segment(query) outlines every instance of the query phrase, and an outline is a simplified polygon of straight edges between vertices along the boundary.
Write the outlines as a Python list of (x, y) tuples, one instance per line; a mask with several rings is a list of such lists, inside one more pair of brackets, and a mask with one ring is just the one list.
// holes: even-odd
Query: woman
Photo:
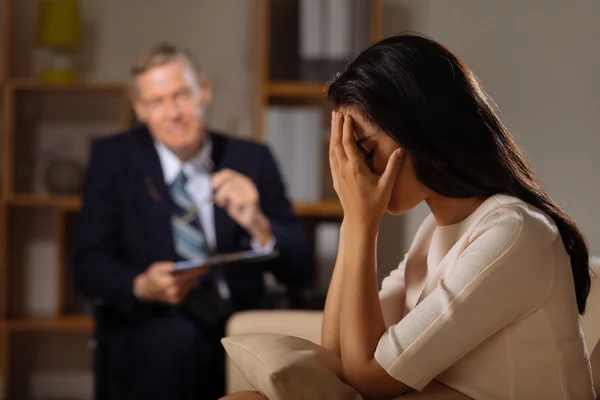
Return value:
[[(577, 315), (584, 313), (590, 286), (588, 250), (579, 228), (538, 185), (521, 152), (492, 109), (491, 103), (471, 71), (453, 54), (436, 42), (416, 35), (401, 35), (383, 40), (360, 54), (330, 86), (327, 94), (334, 107), (330, 147), (330, 164), (336, 190), (344, 210), (338, 255), (326, 302), (321, 344), (340, 353), (345, 381), (362, 393), (365, 399), (390, 399), (412, 390), (421, 390), (434, 379), (474, 399), (594, 399), (589, 362)], [(378, 228), (383, 213), (403, 214), (425, 200), (431, 211), (419, 229), (407, 256), (382, 284), (382, 290), (377, 293), (376, 246)]]

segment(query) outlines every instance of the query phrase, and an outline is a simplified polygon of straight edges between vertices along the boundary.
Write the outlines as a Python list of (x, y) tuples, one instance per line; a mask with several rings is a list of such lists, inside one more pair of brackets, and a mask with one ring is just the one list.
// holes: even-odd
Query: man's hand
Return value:
[(257, 189), (253, 182), (247, 177), (230, 169), (224, 169), (214, 174), (212, 184), (215, 195), (215, 201), (218, 206), (226, 209), (231, 218), (235, 221), (243, 228), (262, 246), (266, 245), (272, 234), (268, 218), (262, 213), (259, 203), (259, 194)]
[(133, 292), (139, 299), (147, 301), (158, 301), (173, 305), (179, 305), (193, 287), (200, 276), (204, 275), (207, 271), (203, 269), (190, 270), (190, 271), (175, 275), (171, 274), (174, 268), (174, 262), (154, 262), (146, 271), (135, 278), (134, 283)]

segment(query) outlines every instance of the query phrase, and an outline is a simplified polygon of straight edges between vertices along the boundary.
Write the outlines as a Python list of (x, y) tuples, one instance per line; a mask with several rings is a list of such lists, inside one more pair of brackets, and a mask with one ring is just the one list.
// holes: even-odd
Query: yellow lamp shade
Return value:
[(38, 6), (37, 24), (36, 41), (39, 46), (46, 46), (68, 48), (73, 48), (79, 46), (81, 35), (80, 8), (77, 0), (40, 0)]

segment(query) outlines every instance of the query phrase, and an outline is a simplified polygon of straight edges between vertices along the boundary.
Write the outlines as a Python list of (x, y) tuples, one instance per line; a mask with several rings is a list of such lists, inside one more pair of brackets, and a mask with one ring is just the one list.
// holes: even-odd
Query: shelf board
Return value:
[(11, 206), (28, 207), (54, 207), (66, 210), (76, 210), (80, 208), (81, 202), (79, 196), (57, 196), (47, 195), (25, 194), (17, 194), (8, 197), (6, 203)]
[(303, 217), (343, 217), (343, 210), (339, 201), (335, 200), (324, 200), (324, 201), (313, 203), (294, 203), (294, 211), (298, 216)]
[(318, 83), (286, 81), (272, 81), (265, 84), (265, 92), (270, 97), (288, 98), (311, 99), (326, 99), (326, 91), (327, 83)]
[[(52, 196), (28, 194), (11, 195), (6, 202), (9, 206), (28, 207), (55, 207), (67, 211), (78, 211), (81, 206), (81, 200), (79, 196)], [(324, 201), (313, 203), (296, 203), (293, 205), (294, 211), (299, 217), (338, 217), (343, 216), (343, 211), (340, 203), (336, 200), (324, 200)]]
[(14, 91), (47, 92), (113, 92), (121, 94), (126, 93), (126, 87), (124, 84), (112, 83), (101, 83), (81, 82), (70, 84), (53, 84), (45, 83), (35, 79), (17, 79), (13, 80), (9, 80), (6, 84), (8, 88)]
[(25, 332), (92, 332), (94, 325), (93, 321), (90, 316), (80, 315), (73, 315), (75, 316), (52, 317), (37, 317), (10, 319), (7, 319), (4, 323), (5, 328), (10, 331)]

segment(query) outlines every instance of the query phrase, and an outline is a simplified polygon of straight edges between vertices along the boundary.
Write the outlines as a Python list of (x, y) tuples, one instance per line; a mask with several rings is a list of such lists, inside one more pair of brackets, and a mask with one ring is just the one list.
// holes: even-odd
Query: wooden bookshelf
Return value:
[[(90, 137), (128, 128), (132, 120), (132, 113), (126, 85), (118, 83), (95, 83), (82, 81), (72, 84), (47, 84), (36, 79), (11, 76), (18, 73), (11, 64), (11, 58), (24, 50), (14, 46), (14, 36), (19, 30), (12, 30), (10, 25), (16, 12), (22, 12), (28, 8), (17, 8), (16, 0), (0, 0), (0, 229), (0, 378), (2, 382), (1, 399), (22, 398), (16, 383), (25, 380), (30, 371), (16, 366), (24, 348), (16, 344), (48, 334), (81, 334), (89, 337), (94, 327), (92, 318), (85, 314), (80, 299), (74, 295), (68, 269), (77, 211), (81, 208), (80, 194), (66, 195), (44, 194), (37, 185), (41, 179), (37, 171), (43, 169), (35, 158), (39, 149), (58, 133), (67, 138), (75, 137), (77, 144), (72, 150), (73, 154), (81, 150)], [(31, 253), (51, 246), (53, 250), (44, 258), (35, 258)], [(40, 301), (34, 288), (43, 288)], [(82, 132), (80, 127), (89, 127), (90, 131)], [(60, 130), (64, 127), (68, 128), (66, 133)], [(80, 163), (85, 166), (83, 155)], [(36, 273), (42, 273), (38, 279)]]
[(20, 207), (54, 207), (66, 210), (71, 210), (75, 211), (80, 209), (81, 204), (81, 200), (79, 196), (57, 196), (43, 195), (23, 194), (11, 195), (6, 199), (6, 203), (11, 206)]
[[(286, 57), (276, 52), (284, 48), (297, 48), (298, 32), (286, 31), (280, 31), (276, 29), (298, 29), (293, 23), (288, 24), (286, 18), (297, 18), (298, 9), (294, 9), (296, 3), (283, 1), (269, 0), (258, 0), (258, 8), (256, 24), (257, 28), (256, 33), (255, 47), (257, 51), (256, 66), (257, 104), (254, 132), (257, 140), (264, 141), (265, 122), (264, 117), (268, 108), (273, 105), (281, 104), (290, 105), (302, 105), (309, 104), (322, 106), (326, 115), (327, 104), (326, 93), (328, 82), (316, 82), (299, 79), (280, 79), (273, 76), (273, 57), (280, 59)], [(311, 204), (303, 203), (294, 204), (294, 209), (299, 217), (307, 217), (313, 219), (324, 219), (341, 218), (343, 214), (342, 208), (331, 189), (322, 200)], [(368, 0), (368, 41), (373, 42), (381, 38), (381, 0)], [(323, 174), (329, 174), (328, 166), (324, 166)], [(324, 149), (315, 149), (315, 152), (320, 152)], [(293, 62), (287, 64), (293, 67)], [(282, 73), (280, 67), (278, 73)]]
[(35, 79), (30, 79), (18, 78), (16, 79), (11, 79), (6, 83), (10, 90), (38, 92), (83, 92), (87, 93), (94, 92), (112, 92), (120, 94), (127, 94), (127, 89), (123, 84), (113, 83), (89, 83), (79, 82), (71, 84), (50, 84), (39, 81)]
[[(326, 56), (318, 62), (303, 70), (300, 49), (300, 17), (299, 2), (284, 0), (258, 0), (258, 6), (256, 15), (255, 68), (256, 99), (254, 135), (257, 140), (268, 142), (267, 115), (270, 107), (281, 114), (270, 115), (269, 121), (281, 121), (280, 116), (285, 115), (287, 107), (297, 110), (306, 106), (311, 119), (309, 129), (313, 129), (317, 124), (314, 118), (314, 110), (322, 111), (321, 138), (309, 138), (311, 144), (316, 146), (313, 153), (312, 146), (308, 151), (313, 160), (321, 164), (320, 182), (320, 200), (311, 203), (299, 202), (301, 190), (295, 190), (290, 176), (284, 176), (295, 213), (300, 219), (307, 232), (309, 240), (317, 256), (317, 250), (321, 225), (325, 223), (339, 224), (343, 217), (343, 210), (333, 189), (327, 158), (329, 116), (332, 109), (327, 99), (327, 88), (335, 73), (342, 70), (344, 61), (348, 61), (362, 49), (352, 46), (355, 54), (340, 62), (330, 63)], [(364, 0), (360, 5), (364, 7), (358, 14), (368, 26), (363, 25), (359, 31), (365, 34), (361, 47), (381, 39), (381, 0)], [(283, 125), (279, 127), (283, 133), (281, 137), (275, 138), (272, 150), (280, 165), (282, 174), (292, 169), (289, 165), (283, 164), (286, 156), (277, 153), (277, 143), (285, 142), (285, 134), (301, 135), (302, 131), (294, 127), (283, 132), (287, 128)], [(322, 290), (321, 282), (333, 266), (317, 264), (318, 272), (312, 285), (316, 292)], [(314, 75), (316, 64), (323, 68)]]
[[(32, 195), (14, 195), (5, 200), (8, 205), (16, 207), (51, 207), (59, 209), (65, 212), (76, 212), (80, 210), (81, 204), (81, 198), (77, 196), (54, 196)], [(294, 212), (300, 217), (340, 217), (344, 214), (340, 204), (337, 200), (322, 200), (324, 201), (313, 203), (293, 203)]]
[(12, 8), (9, 0), (0, 2), (0, 49), (0, 82), (6, 81), (9, 76), (9, 64), (8, 60), (10, 56), (11, 48), (11, 19), (10, 17)]
[(294, 210), (297, 215), (301, 217), (312, 217), (317, 218), (324, 217), (329, 218), (333, 217), (340, 218), (343, 216), (343, 210), (339, 201), (335, 200), (326, 200), (316, 203), (298, 203), (294, 204)]
[[(282, 80), (272, 78), (272, 58), (276, 51), (273, 47), (274, 39), (277, 38), (278, 50), (283, 47), (293, 49), (297, 48), (298, 33), (290, 31), (280, 32), (275, 30), (287, 24), (273, 21), (281, 21), (277, 12), (284, 12), (288, 18), (291, 10), (298, 4), (293, 2), (276, 0), (257, 0), (258, 8), (256, 15), (256, 25), (255, 48), (257, 52), (255, 74), (257, 89), (257, 117), (255, 123), (255, 138), (263, 140), (264, 114), (275, 98), (285, 98), (289, 100), (295, 100), (302, 104), (307, 99), (326, 101), (327, 82), (311, 82), (298, 79), (290, 79)], [(368, 8), (368, 42), (375, 42), (381, 38), (382, 0), (364, 0), (369, 3)], [(283, 45), (282, 37), (287, 38), (288, 42)], [(298, 12), (297, 8), (291, 11), (292, 14)], [(297, 29), (297, 26), (293, 26), (288, 29)], [(278, 54), (277, 58), (285, 58)]]
[(5, 113), (6, 99), (5, 97), (6, 87), (5, 83), (9, 74), (9, 64), (8, 59), (10, 54), (11, 10), (11, 4), (9, 0), (4, 0), (0, 2), (0, 120), (4, 121), (0, 126), (0, 377), (2, 380), (2, 388), (0, 395), (2, 399), (9, 399), (10, 381), (9, 371), (11, 367), (10, 362), (10, 344), (8, 331), (5, 326), (6, 304), (5, 292), (8, 286), (6, 269), (7, 233), (7, 208), (5, 200), (6, 186), (6, 160), (2, 160), (6, 156), (5, 141), (5, 128), (6, 118)]
[(5, 329), (11, 332), (80, 332), (84, 333), (91, 332), (94, 326), (94, 323), (91, 317), (83, 315), (79, 316), (70, 316), (41, 318), (29, 318), (13, 319), (5, 321)]
[(272, 82), (267, 82), (263, 91), (270, 97), (289, 98), (296, 99), (323, 99), (325, 98), (327, 83), (310, 83), (287, 81), (274, 81)]

